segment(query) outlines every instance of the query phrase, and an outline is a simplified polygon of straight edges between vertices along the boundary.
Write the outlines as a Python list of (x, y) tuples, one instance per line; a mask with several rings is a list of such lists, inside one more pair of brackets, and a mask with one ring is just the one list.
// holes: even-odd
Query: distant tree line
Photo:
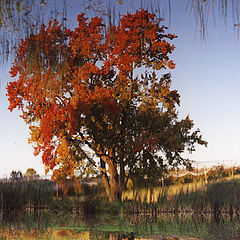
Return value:
[(25, 174), (23, 174), (20, 170), (18, 171), (14, 170), (10, 173), (10, 177), (9, 180), (12, 181), (20, 181), (25, 180), (29, 181), (32, 180), (36, 180), (40, 179), (39, 173), (38, 175), (36, 171), (32, 168), (28, 168)]

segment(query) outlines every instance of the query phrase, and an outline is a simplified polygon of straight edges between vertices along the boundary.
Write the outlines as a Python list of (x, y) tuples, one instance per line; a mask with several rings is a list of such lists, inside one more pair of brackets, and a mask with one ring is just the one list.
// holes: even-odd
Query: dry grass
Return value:
[(156, 202), (160, 199), (158, 198), (166, 197), (168, 201), (169, 200), (173, 199), (173, 198), (181, 193), (185, 193), (184, 194), (201, 190), (203, 190), (207, 187), (205, 183), (197, 182), (199, 183), (193, 183), (183, 184), (173, 185), (165, 187), (156, 187), (151, 191), (148, 187), (146, 190), (146, 188), (138, 190), (128, 190), (122, 193), (122, 201), (131, 200), (136, 200), (142, 202), (150, 203), (152, 202)]
[(90, 234), (89, 232), (85, 232), (77, 233), (71, 230), (65, 229), (58, 230), (54, 229), (47, 229), (47, 231), (43, 232), (34, 229), (30, 231), (15, 230), (7, 229), (1, 229), (0, 232), (0, 239), (3, 240), (59, 240), (68, 240), (72, 239), (81, 240), (90, 240)]

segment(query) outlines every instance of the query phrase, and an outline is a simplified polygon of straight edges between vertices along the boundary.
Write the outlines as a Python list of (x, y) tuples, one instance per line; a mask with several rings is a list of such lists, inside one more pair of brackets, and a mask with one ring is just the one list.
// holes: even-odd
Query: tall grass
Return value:
[(150, 212), (157, 215), (160, 212), (209, 212), (220, 213), (224, 212), (231, 215), (239, 213), (240, 199), (240, 179), (227, 179), (215, 182), (198, 182), (183, 184), (179, 184), (162, 187), (144, 188), (140, 189), (138, 188), (123, 192), (122, 197), (122, 202), (113, 203), (109, 203), (105, 194), (103, 186), (100, 184), (91, 187), (88, 185), (81, 186), (81, 191), (77, 194), (72, 190), (69, 195), (56, 194), (56, 184), (47, 180), (25, 181), (16, 181), (0, 182), (0, 211), (5, 212), (9, 212), (15, 209), (27, 209), (35, 211), (39, 209), (62, 210), (72, 212), (88, 214), (93, 214), (101, 212), (118, 213), (122, 211), (129, 212)]
[(212, 213), (218, 214), (222, 213), (226, 213), (231, 215), (235, 214), (239, 214), (240, 200), (240, 179), (232, 179), (230, 180), (224, 180), (207, 184), (199, 183), (183, 184), (164, 187), (158, 187), (151, 189), (147, 188), (133, 191), (126, 191), (123, 195), (122, 201), (128, 202), (127, 211), (135, 212), (151, 212), (155, 213), (164, 212), (189, 212)]
[(26, 208), (35, 209), (44, 208), (50, 205), (53, 197), (53, 185), (50, 181), (44, 180), (38, 181), (18, 181), (0, 182), (0, 209), (3, 211), (7, 211), (9, 212), (15, 209), (22, 209)]
[(68, 194), (65, 196), (61, 188), (57, 189), (58, 187), (56, 183), (46, 180), (33, 180), (29, 181), (0, 181), (0, 211), (5, 212), (9, 212), (15, 210), (27, 209), (31, 211), (36, 211), (40, 209), (48, 209), (56, 211), (62, 210), (72, 212), (82, 212), (88, 214), (95, 213), (100, 210), (103, 205), (102, 203), (106, 204), (106, 198), (104, 194), (104, 190), (101, 184), (94, 186), (90, 186), (86, 184), (81, 186), (81, 191), (76, 194), (72, 186), (70, 186)]

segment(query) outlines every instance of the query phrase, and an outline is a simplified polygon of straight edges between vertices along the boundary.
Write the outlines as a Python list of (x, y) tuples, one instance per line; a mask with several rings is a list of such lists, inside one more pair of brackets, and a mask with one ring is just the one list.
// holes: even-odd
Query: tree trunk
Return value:
[(119, 182), (119, 176), (117, 171), (117, 167), (116, 164), (113, 163), (113, 161), (109, 161), (111, 162), (108, 164), (110, 176), (110, 186), (109, 201), (112, 202), (119, 200), (120, 200), (121, 192)]
[(125, 185), (125, 171), (123, 161), (121, 158), (120, 163), (120, 189), (121, 191), (125, 190), (126, 186)]
[[(100, 160), (100, 165), (102, 170), (103, 169), (102, 171), (102, 176), (103, 184), (105, 188), (106, 193), (109, 197), (110, 191), (110, 187), (108, 177), (106, 172), (106, 165), (104, 161), (102, 160)], [(104, 170), (105, 168), (105, 171), (103, 171)]]
[[(102, 174), (102, 178), (106, 193), (108, 197), (110, 202), (114, 202), (115, 201), (120, 200), (121, 196), (121, 191), (119, 179), (119, 175), (117, 169), (117, 165), (112, 158), (109, 157), (105, 155), (106, 156), (101, 156), (100, 161)], [(111, 177), (108, 177), (106, 169), (106, 163), (108, 166), (108, 172), (110, 176)]]

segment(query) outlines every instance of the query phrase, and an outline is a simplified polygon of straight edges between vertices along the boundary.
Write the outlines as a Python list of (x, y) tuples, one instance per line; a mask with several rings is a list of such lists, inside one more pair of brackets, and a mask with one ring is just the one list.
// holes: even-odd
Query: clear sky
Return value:
[[(185, 12), (187, 0), (172, 0), (171, 24), (169, 28), (169, 32), (177, 34), (178, 38), (174, 42), (176, 48), (172, 57), (176, 64), (176, 69), (171, 72), (173, 82), (172, 87), (178, 90), (181, 96), (181, 105), (179, 109), (179, 115), (182, 118), (189, 114), (190, 118), (194, 120), (195, 127), (200, 129), (204, 138), (209, 143), (207, 148), (203, 147), (198, 147), (196, 152), (191, 155), (190, 158), (196, 160), (200, 166), (222, 164), (231, 164), (231, 160), (236, 165), (240, 165), (240, 145), (239, 141), (240, 131), (240, 69), (239, 65), (240, 59), (240, 40), (238, 41), (234, 29), (231, 14), (225, 28), (223, 19), (216, 18), (217, 27), (213, 24), (211, 17), (208, 23), (208, 35), (206, 41), (201, 41), (199, 30), (196, 26), (194, 16), (189, 11)], [(34, 168), (40, 175), (44, 175), (44, 168), (39, 157), (34, 157), (32, 147), (27, 143), (28, 133), (28, 129), (23, 120), (19, 118), (16, 110), (11, 113), (7, 110), (8, 104), (6, 96), (5, 87), (6, 82), (10, 80), (8, 73), (9, 66), (6, 66), (6, 71), (1, 73), (0, 100), (0, 159), (1, 163), (0, 176), (9, 175), (12, 170), (20, 170), (24, 173), (30, 167)], [(69, 8), (68, 17), (70, 24), (74, 25), (76, 15), (81, 12), (82, 5), (77, 0), (73, 1), (68, 0), (73, 7)], [(123, 1), (123, 5), (116, 6), (123, 12), (129, 9), (134, 9), (137, 4), (139, 6), (140, 0)], [(167, 20), (165, 24), (169, 24)]]

